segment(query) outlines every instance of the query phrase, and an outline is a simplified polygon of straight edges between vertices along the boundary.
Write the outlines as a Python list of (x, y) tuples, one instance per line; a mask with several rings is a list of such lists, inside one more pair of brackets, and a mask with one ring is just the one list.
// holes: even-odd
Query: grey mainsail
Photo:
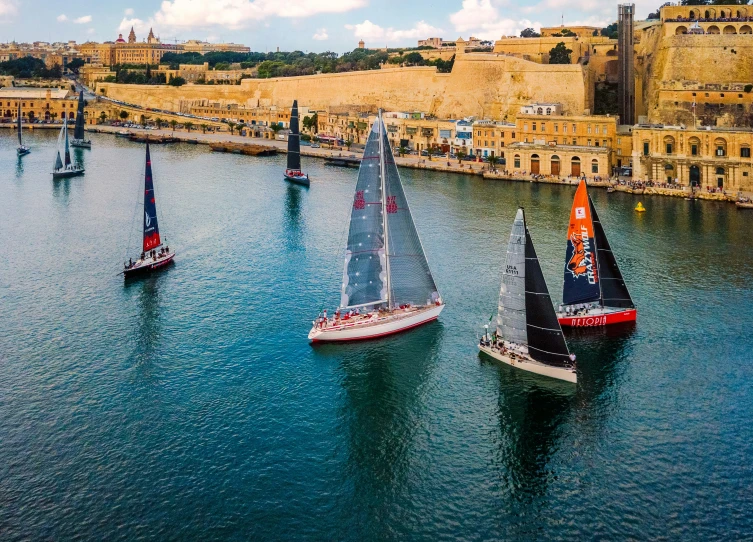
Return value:
[(526, 230), (523, 209), (518, 209), (511, 232), (508, 244), (498, 305), (497, 334), (503, 340), (522, 346), (528, 346), (526, 320), (525, 279), (525, 254)]
[(54, 166), (54, 170), (59, 170), (63, 168), (63, 165), (59, 151), (57, 151), (56, 159), (55, 162)]
[(70, 152), (68, 132), (67, 125), (67, 119), (65, 119), (63, 127), (64, 133), (64, 151), (65, 167), (71, 166), (71, 161)]
[(360, 167), (351, 214), (345, 261), (340, 307), (353, 307), (379, 304), (387, 301), (386, 282), (386, 267), (382, 213), (382, 196), (380, 172), (379, 137), (378, 125), (375, 123), (369, 136)]
[(438, 291), (410, 211), (384, 125), (380, 115), (376, 122), (381, 126), (383, 159), (386, 176), (386, 199), (385, 206), (388, 236), (387, 253), (390, 290), (390, 303), (392, 307), (404, 304), (423, 305), (434, 303), (439, 299)]
[(74, 138), (78, 140), (83, 140), (85, 136), (84, 129), (84, 104), (83, 91), (80, 91), (77, 114), (75, 119)]

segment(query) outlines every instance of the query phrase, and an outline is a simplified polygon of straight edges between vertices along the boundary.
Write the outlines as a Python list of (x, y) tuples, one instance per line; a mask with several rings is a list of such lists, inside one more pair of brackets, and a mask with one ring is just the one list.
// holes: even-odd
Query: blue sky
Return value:
[[(450, 39), (473, 36), (486, 39), (497, 39), (503, 35), (517, 35), (522, 28), (559, 25), (563, 16), (566, 25), (585, 24), (599, 26), (615, 21), (618, 2), (609, 0), (392, 0), (132, 0), (123, 2), (95, 0), (0, 0), (0, 41), (54, 41), (75, 40), (79, 42), (114, 40), (121, 31), (125, 36), (133, 24), (139, 39), (145, 38), (150, 26), (163, 41), (194, 39), (242, 43), (257, 51), (280, 50), (328, 51), (343, 52), (353, 49), (361, 38), (371, 47), (415, 45), (417, 39), (434, 36)], [(641, 19), (661, 4), (659, 0), (635, 0), (637, 15)]]

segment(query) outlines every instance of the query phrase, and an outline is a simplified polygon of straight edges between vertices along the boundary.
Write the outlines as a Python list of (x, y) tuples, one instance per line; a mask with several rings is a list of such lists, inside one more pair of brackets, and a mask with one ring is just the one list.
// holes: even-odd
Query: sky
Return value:
[[(163, 42), (173, 43), (177, 40), (199, 39), (214, 42), (232, 42), (247, 45), (254, 51), (297, 50), (312, 52), (334, 51), (340, 53), (352, 50), (362, 38), (368, 48), (414, 46), (419, 38), (436, 37), (453, 40), (460, 36), (495, 40), (502, 36), (517, 35), (523, 28), (561, 25), (579, 25), (604, 26), (616, 20), (618, 2), (611, 0), (223, 0), (131, 0), (122, 2), (107, 0), (0, 0), (0, 42), (63, 41), (74, 40), (78, 42), (115, 40), (120, 32), (125, 38), (133, 25), (139, 41), (147, 36), (150, 26)], [(661, 0), (635, 0), (637, 18), (643, 18), (661, 4)]]

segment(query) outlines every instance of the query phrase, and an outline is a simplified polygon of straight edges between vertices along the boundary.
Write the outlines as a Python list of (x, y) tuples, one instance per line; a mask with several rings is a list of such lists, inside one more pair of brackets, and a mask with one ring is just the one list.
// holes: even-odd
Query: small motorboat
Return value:
[(752, 200), (748, 198), (744, 198), (735, 202), (736, 207), (739, 209), (753, 209), (753, 200)]

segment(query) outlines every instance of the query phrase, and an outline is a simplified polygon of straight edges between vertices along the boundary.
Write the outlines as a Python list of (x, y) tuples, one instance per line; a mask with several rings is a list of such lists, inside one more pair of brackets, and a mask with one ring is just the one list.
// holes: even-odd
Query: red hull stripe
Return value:
[(621, 311), (603, 315), (593, 316), (582, 316), (558, 318), (560, 325), (566, 327), (595, 327), (636, 321), (637, 317), (637, 312), (634, 308), (629, 310)]
[(384, 333), (356, 338), (328, 340), (312, 339), (311, 343), (318, 342), (346, 342), (362, 340), (372, 339), (394, 334), (408, 330), (430, 322), (435, 320), (439, 317), (437, 316), (429, 319), (409, 326), (407, 327)]

